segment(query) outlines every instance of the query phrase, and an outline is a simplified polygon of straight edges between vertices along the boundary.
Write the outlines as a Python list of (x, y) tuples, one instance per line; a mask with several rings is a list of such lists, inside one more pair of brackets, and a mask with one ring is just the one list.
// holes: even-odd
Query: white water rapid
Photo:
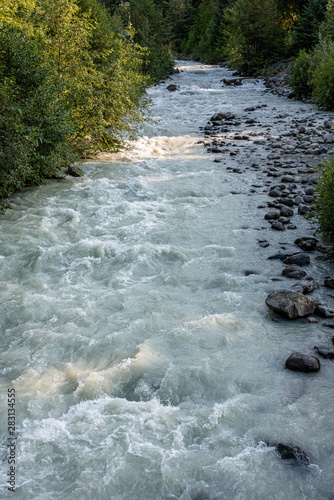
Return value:
[[(246, 107), (265, 103), (261, 118), (269, 128), (275, 113), (304, 114), (312, 111), (310, 106), (265, 93), (261, 81), (246, 80), (241, 87), (224, 87), (219, 81), (231, 73), (226, 69), (188, 62), (179, 62), (180, 73), (172, 77), (179, 91), (167, 92), (168, 81), (149, 89), (152, 121), (141, 126), (133, 149), (84, 163), (85, 177), (24, 190), (12, 199), (13, 208), (0, 218), (1, 430), (0, 444), (2, 465), (0, 498), (20, 500), (292, 500), (329, 500), (334, 498), (334, 431), (333, 361), (323, 359), (320, 373), (302, 374), (286, 370), (283, 363), (293, 350), (312, 353), (315, 344), (331, 334), (318, 324), (306, 324), (299, 320), (274, 322), (264, 302), (267, 294), (283, 285), (271, 279), (281, 275), (281, 265), (268, 259), (290, 235), (269, 230), (257, 206), (267, 197), (261, 188), (249, 196), (250, 186), (257, 182), (258, 173), (251, 170), (241, 176), (224, 168), (237, 160), (228, 155), (218, 164), (199, 142), (204, 137), (199, 130), (217, 110), (241, 115)], [(16, 389), (15, 494), (8, 490), (8, 436), (7, 389)], [(279, 441), (299, 446), (310, 457), (311, 466), (304, 468), (280, 458), (274, 447)], [(326, 261), (308, 269), (317, 280), (331, 271)], [(257, 152), (243, 148), (246, 163), (256, 161)], [(271, 247), (259, 248), (257, 238), (269, 238)], [(307, 220), (299, 223), (305, 232), (310, 231)], [(266, 130), (253, 127), (260, 135)]]

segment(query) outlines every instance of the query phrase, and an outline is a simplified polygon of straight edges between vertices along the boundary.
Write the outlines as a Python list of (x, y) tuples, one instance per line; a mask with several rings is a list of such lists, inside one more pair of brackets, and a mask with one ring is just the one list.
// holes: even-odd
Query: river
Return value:
[[(1, 217), (0, 279), (1, 369), (1, 497), (22, 500), (72, 499), (85, 500), (281, 500), (293, 499), (328, 500), (334, 498), (333, 381), (333, 361), (323, 359), (321, 371), (315, 374), (292, 373), (284, 368), (285, 360), (292, 351), (313, 352), (313, 345), (330, 334), (319, 324), (306, 324), (299, 320), (274, 322), (264, 302), (267, 295), (282, 284), (271, 279), (282, 271), (276, 261), (266, 260), (290, 235), (268, 230), (257, 206), (266, 200), (262, 188), (249, 193), (251, 186), (260, 180), (258, 171), (249, 170), (242, 176), (224, 168), (238, 161), (228, 154), (222, 163), (216, 163), (200, 142), (204, 136), (200, 129), (216, 111), (242, 113), (246, 107), (265, 103), (261, 117), (266, 126), (271, 125), (275, 109), (293, 115), (314, 112), (309, 105), (265, 93), (262, 81), (246, 80), (241, 87), (224, 87), (219, 81), (231, 73), (223, 68), (188, 62), (179, 62), (180, 73), (172, 77), (179, 91), (167, 92), (168, 82), (149, 88), (151, 120), (140, 126), (139, 137), (130, 150), (83, 163), (85, 176), (22, 191), (13, 198), (11, 210)], [(7, 389), (15, 388), (15, 494), (8, 490)], [(312, 463), (307, 469), (281, 459), (274, 446), (281, 441), (302, 447)], [(320, 281), (324, 273), (331, 274), (330, 263), (311, 264), (313, 276)], [(243, 148), (243, 162), (261, 161), (261, 153)], [(259, 248), (258, 238), (270, 238), (270, 248)], [(304, 218), (299, 224), (304, 232), (312, 230)]]

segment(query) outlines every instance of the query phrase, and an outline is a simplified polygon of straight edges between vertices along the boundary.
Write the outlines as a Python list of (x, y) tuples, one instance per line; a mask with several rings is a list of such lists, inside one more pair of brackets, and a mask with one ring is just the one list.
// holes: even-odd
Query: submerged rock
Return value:
[(288, 290), (278, 290), (269, 294), (266, 299), (266, 304), (272, 311), (290, 319), (294, 319), (312, 314), (317, 306), (317, 301), (310, 299), (303, 294), (302, 293)]
[(280, 453), (282, 459), (293, 459), (297, 461), (300, 465), (307, 466), (311, 463), (308, 457), (305, 452), (298, 447), (293, 445), (292, 446), (281, 443), (280, 443), (276, 446), (276, 450)]
[(297, 352), (293, 352), (288, 358), (285, 363), (285, 367), (290, 370), (294, 371), (298, 371), (306, 373), (313, 372), (318, 372), (320, 369), (320, 363), (319, 359), (314, 356), (309, 355), (305, 355)]

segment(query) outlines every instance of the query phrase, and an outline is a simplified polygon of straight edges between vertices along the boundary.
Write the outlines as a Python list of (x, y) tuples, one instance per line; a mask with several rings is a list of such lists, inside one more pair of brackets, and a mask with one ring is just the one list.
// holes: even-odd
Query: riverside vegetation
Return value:
[[(133, 126), (145, 117), (145, 88), (153, 82), (173, 72), (173, 51), (191, 55), (195, 59), (215, 63), (228, 60), (231, 66), (246, 75), (270, 72), (270, 67), (276, 60), (284, 58), (297, 58), (293, 67), (290, 84), (298, 98), (308, 94), (323, 109), (334, 110), (334, 0), (180, 0), (19, 0), (14, 4), (9, 0), (3, 0), (0, 7), (0, 107), (0, 204), (3, 209), (10, 195), (22, 187), (37, 184), (45, 179), (61, 177), (61, 168), (80, 158), (94, 155), (100, 151), (115, 151), (121, 147), (124, 133), (133, 134)], [(320, 184), (319, 201), (324, 195)], [(326, 222), (321, 226), (329, 235)], [(332, 172), (332, 162), (325, 167)]]

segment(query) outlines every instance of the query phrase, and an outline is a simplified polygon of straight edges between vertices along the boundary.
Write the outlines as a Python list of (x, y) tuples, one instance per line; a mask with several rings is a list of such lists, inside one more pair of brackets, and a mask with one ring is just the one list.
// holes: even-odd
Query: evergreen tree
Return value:
[(294, 46), (296, 50), (303, 49), (301, 48), (310, 49), (318, 42), (318, 35), (320, 26), (325, 17), (327, 2), (327, 0), (308, 0), (308, 1), (298, 19), (298, 25), (294, 29)]

